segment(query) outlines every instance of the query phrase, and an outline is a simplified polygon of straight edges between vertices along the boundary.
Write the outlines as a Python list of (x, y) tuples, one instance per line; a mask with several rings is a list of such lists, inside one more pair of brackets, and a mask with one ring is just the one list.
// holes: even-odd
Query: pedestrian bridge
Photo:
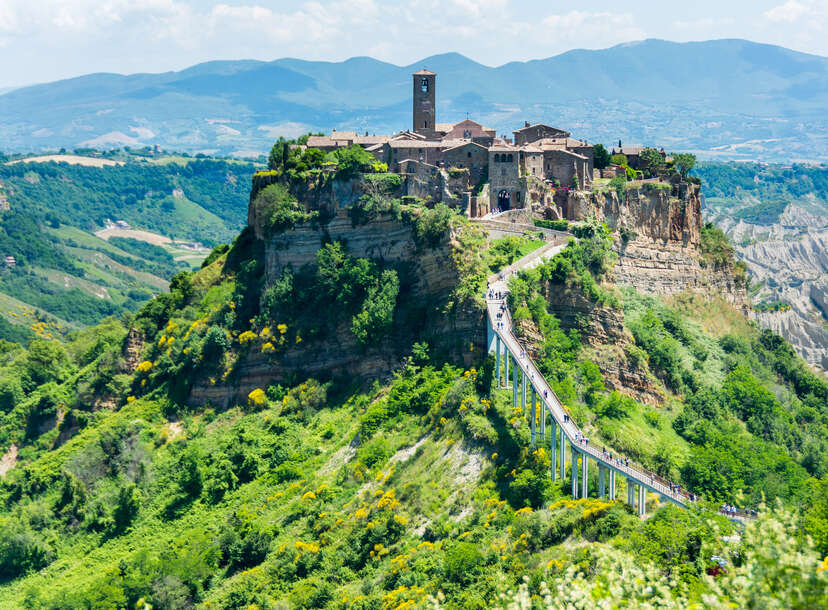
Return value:
[(495, 379), (499, 388), (511, 388), (513, 409), (520, 403), (525, 417), (528, 409), (532, 445), (548, 443), (550, 455), (550, 476), (553, 481), (559, 476), (562, 482), (566, 479), (567, 458), (570, 463), (572, 498), (588, 498), (590, 461), (598, 468), (598, 497), (617, 500), (617, 478), (622, 476), (626, 482), (626, 501), (643, 517), (646, 513), (647, 491), (658, 495), (663, 500), (685, 508), (695, 497), (685, 491), (679, 491), (657, 475), (599, 449), (588, 441), (584, 442), (584, 436), (535, 364), (524, 351), (513, 331), (511, 314), (505, 300), (508, 278), (518, 270), (534, 267), (561, 251), (566, 246), (556, 241), (546, 245), (489, 278), (489, 289), (487, 293), (487, 318), (489, 351), (495, 353)]

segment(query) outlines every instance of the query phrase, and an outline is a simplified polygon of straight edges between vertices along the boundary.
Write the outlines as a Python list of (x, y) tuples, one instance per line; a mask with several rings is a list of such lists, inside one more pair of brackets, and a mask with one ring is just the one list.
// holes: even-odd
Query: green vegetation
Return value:
[(572, 240), (562, 252), (536, 269), (521, 273), (522, 280), (530, 283), (540, 281), (565, 285), (583, 292), (588, 299), (597, 303), (616, 303), (614, 296), (599, 285), (600, 278), (609, 270), (615, 256), (612, 250), (612, 240), (608, 226), (592, 222), (588, 222), (573, 229), (573, 233), (579, 240)]
[(556, 220), (533, 219), (534, 225), (539, 227), (546, 228), (559, 231), (569, 231), (569, 223), (566, 219)]
[[(63, 224), (87, 230), (103, 227), (106, 219), (127, 221), (134, 226), (163, 234), (175, 239), (185, 239), (213, 244), (229, 240), (243, 225), (246, 218), (250, 176), (256, 168), (253, 164), (220, 160), (201, 159), (190, 161), (184, 165), (163, 165), (131, 162), (121, 166), (97, 168), (55, 163), (0, 165), (0, 178), (6, 186), (12, 208), (43, 219), (53, 226)], [(178, 222), (169, 222), (172, 213)]]
[(594, 167), (598, 169), (604, 169), (610, 164), (611, 160), (609, 152), (604, 145), (600, 143), (596, 143), (593, 149)]
[(509, 236), (503, 238), (491, 241), (489, 248), (486, 253), (488, 260), (488, 268), (490, 273), (495, 273), (543, 246), (545, 242), (540, 239), (533, 239), (523, 236), (519, 237), (515, 236)]
[(723, 231), (712, 223), (708, 222), (702, 226), (700, 237), (700, 261), (702, 265), (716, 269), (726, 267), (734, 264), (734, 250), (733, 246)]
[[(494, 357), (481, 350), (477, 335), (487, 274), (542, 245), (531, 235), (495, 240), (445, 206), (395, 200), (393, 179), (372, 170), (375, 191), (349, 211), (355, 227), (384, 213), (410, 225), (417, 244), (411, 260), (437, 260), (450, 284), (424, 293), (413, 264), (352, 256), (342, 242), (321, 240), (313, 263), (266, 278), (263, 245), (247, 227), (229, 247), (216, 247), (199, 271), (172, 275), (169, 292), (147, 301), (137, 314), (69, 333), (65, 344), (50, 340), (57, 323), (45, 318), (27, 347), (0, 341), (0, 446), (10, 467), (0, 485), (0, 606), (31, 608), (405, 608), (410, 607), (489, 608), (510, 589), (537, 606), (547, 594), (588, 608), (594, 605), (823, 607), (828, 583), (823, 557), (828, 551), (828, 386), (778, 336), (756, 330), (726, 305), (677, 296), (673, 303), (607, 285), (614, 254), (608, 227), (592, 221), (571, 228), (574, 238), (554, 259), (511, 278), (510, 306), (528, 349), (574, 419), (598, 444), (623, 454), (706, 497), (687, 511), (647, 498), (652, 515), (643, 521), (622, 503), (598, 499), (595, 468), (590, 475), (591, 498), (570, 500), (569, 476), (550, 481), (548, 439), (531, 447), (528, 419), (494, 377)], [(294, 222), (308, 221), (283, 181), (257, 192), (271, 228), (288, 233)], [(716, 513), (720, 501), (761, 509), (760, 519), (743, 528)], [(656, 401), (617, 391), (612, 371), (625, 371)], [(102, 250), (134, 258), (136, 245), (128, 243), (101, 245)], [(723, 250), (720, 236), (709, 234), (711, 266)], [(62, 227), (43, 231), (43, 239), (66, 239)], [(619, 477), (619, 498), (627, 483)]]
[(696, 158), (694, 154), (686, 153), (674, 153), (672, 154), (674, 166), (678, 171), (682, 178), (685, 179), (689, 176), (689, 172), (695, 167), (696, 162)]

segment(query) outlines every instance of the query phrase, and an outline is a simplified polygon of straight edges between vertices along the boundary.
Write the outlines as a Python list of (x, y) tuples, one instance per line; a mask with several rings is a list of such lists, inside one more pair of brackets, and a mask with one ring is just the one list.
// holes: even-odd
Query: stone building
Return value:
[(480, 201), (473, 200), (471, 206), (484, 213), (483, 206), (493, 209), (511, 209), (545, 201), (556, 184), (564, 188), (591, 189), (594, 168), (593, 147), (585, 141), (573, 139), (568, 131), (544, 124), (526, 124), (513, 132), (513, 139), (499, 138), (494, 130), (468, 118), (457, 123), (438, 123), (436, 109), (436, 73), (421, 69), (412, 75), (412, 129), (391, 135), (359, 135), (354, 132), (333, 132), (328, 136), (309, 138), (307, 145), (328, 152), (344, 146), (361, 145), (379, 161), (388, 164), (389, 170), (406, 175), (406, 182), (420, 196), (426, 193), (436, 201), (447, 195), (453, 201), (470, 199), (472, 191), (488, 177), (489, 187)]
[(513, 132), (514, 140), (514, 144), (518, 146), (532, 143), (547, 138), (569, 138), (570, 132), (556, 128), (543, 124), (538, 124), (532, 125), (528, 122), (525, 122), (524, 127)]
[(465, 141), (460, 144), (444, 151), (444, 164), (450, 171), (454, 168), (461, 169), (467, 169), (469, 172), (469, 182), (474, 185), (478, 184), (485, 177), (489, 162), (488, 148), (482, 145), (472, 141)]

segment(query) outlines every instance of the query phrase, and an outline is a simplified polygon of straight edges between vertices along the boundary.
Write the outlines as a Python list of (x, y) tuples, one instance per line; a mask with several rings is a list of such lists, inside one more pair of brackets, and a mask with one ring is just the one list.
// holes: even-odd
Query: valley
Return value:
[(57, 319), (59, 336), (109, 316), (120, 316), (134, 311), (141, 303), (166, 290), (172, 275), (198, 267), (216, 243), (227, 242), (244, 221), (247, 203), (246, 181), (255, 167), (252, 163), (161, 155), (135, 155), (122, 151), (105, 158), (98, 156), (25, 157), (0, 166), (0, 196), (6, 209), (0, 237), (2, 259), (7, 260), (0, 274), (0, 292), (8, 298), (4, 302), (25, 304), (28, 315), (22, 318), (19, 306), (1, 307), (0, 315), (17, 328), (0, 332), (4, 339), (31, 334), (42, 320)]

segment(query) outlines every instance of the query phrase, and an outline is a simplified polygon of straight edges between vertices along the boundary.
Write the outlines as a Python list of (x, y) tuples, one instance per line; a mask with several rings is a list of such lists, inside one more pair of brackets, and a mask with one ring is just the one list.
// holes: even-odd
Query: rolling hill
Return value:
[(65, 162), (29, 160), (0, 165), (0, 203), (0, 236), (0, 260), (14, 259), (0, 266), (0, 338), (24, 342), (35, 335), (60, 337), (77, 328), (132, 311), (155, 294), (165, 291), (172, 276), (198, 266), (213, 246), (230, 240), (246, 220), (249, 179), (256, 166), (248, 162), (163, 156), (151, 160), (121, 152), (117, 164), (95, 167), (78, 163), (100, 158), (61, 156), (55, 157)]
[(444, 121), (461, 120), (467, 113), (507, 134), (524, 120), (552, 122), (571, 128), (576, 135), (594, 141), (656, 143), (703, 153), (707, 156), (771, 160), (828, 159), (828, 124), (821, 112), (828, 102), (828, 59), (743, 40), (722, 40), (688, 43), (648, 40), (595, 51), (576, 50), (546, 59), (487, 67), (456, 53), (431, 56), (407, 66), (397, 66), (363, 56), (336, 63), (285, 58), (274, 61), (215, 61), (164, 74), (94, 74), (62, 81), (22, 88), (0, 95), (0, 139), (8, 150), (18, 151), (87, 145), (101, 147), (153, 144), (180, 150), (246, 154), (265, 151), (276, 136), (335, 127), (386, 133), (409, 126), (410, 73), (425, 66), (438, 73), (439, 114)]

